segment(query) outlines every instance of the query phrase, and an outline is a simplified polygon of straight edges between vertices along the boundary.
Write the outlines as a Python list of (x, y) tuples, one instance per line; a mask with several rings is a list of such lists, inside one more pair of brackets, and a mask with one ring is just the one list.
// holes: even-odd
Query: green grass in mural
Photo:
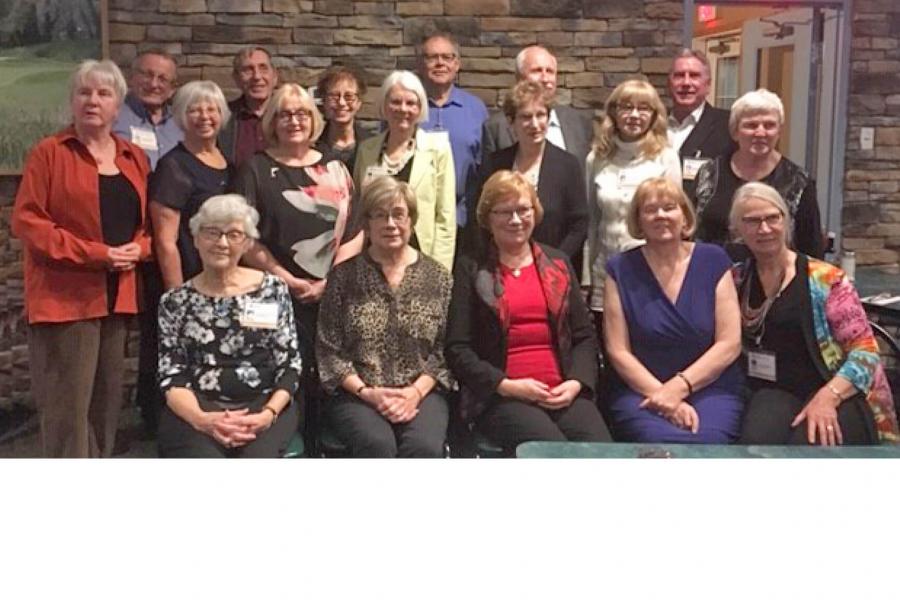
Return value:
[(0, 171), (7, 172), (20, 170), (28, 151), (39, 139), (60, 129), (68, 120), (68, 107), (67, 96), (69, 77), (78, 61), (99, 54), (96, 43), (68, 41), (27, 47), (0, 50)]

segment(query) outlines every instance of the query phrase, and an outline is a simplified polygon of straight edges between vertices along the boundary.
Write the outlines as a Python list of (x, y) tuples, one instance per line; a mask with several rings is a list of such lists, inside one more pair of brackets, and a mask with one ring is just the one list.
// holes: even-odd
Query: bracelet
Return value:
[(680, 377), (684, 382), (687, 386), (689, 395), (693, 395), (694, 391), (693, 392), (693, 387), (691, 383), (684, 373), (680, 371), (676, 373), (676, 376)]
[(355, 397), (361, 398), (361, 393), (366, 389), (370, 387), (366, 384), (362, 384), (355, 392)]
[(839, 403), (843, 402), (843, 397), (841, 393), (830, 383), (828, 383), (825, 387), (836, 397)]
[(277, 420), (279, 415), (277, 411), (267, 404), (263, 406), (263, 410), (267, 410), (271, 412), (273, 416), (273, 419), (271, 425), (274, 425)]
[(417, 392), (419, 402), (420, 402), (424, 399), (424, 395), (418, 387), (411, 383), (411, 387)]

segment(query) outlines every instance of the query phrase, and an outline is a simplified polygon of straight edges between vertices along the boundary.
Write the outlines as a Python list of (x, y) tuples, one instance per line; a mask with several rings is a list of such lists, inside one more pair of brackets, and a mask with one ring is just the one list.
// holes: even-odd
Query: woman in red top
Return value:
[(483, 433), (510, 452), (520, 443), (533, 440), (562, 441), (611, 441), (607, 429), (594, 403), (597, 374), (597, 343), (588, 310), (579, 290), (578, 280), (564, 252), (532, 241), (532, 234), (544, 212), (533, 185), (522, 174), (500, 169), (486, 181), (476, 211), (477, 223), (490, 233), (490, 242), (479, 259), (460, 258), (456, 269), (448, 322), (445, 357), (462, 389), (460, 407), (464, 421), (475, 422)]
[(110, 133), (126, 91), (125, 80), (114, 62), (88, 60), (80, 64), (71, 79), (70, 98), (73, 125), (40, 141), (27, 158), (13, 213), (12, 230), (24, 244), (25, 301), (29, 330), (29, 344), (32, 391), (40, 415), (42, 448), (45, 456), (88, 457), (112, 455), (117, 423), (122, 403), (122, 377), (127, 316), (138, 312), (135, 265), (150, 255), (150, 241), (146, 228), (146, 183), (150, 165), (142, 150)]

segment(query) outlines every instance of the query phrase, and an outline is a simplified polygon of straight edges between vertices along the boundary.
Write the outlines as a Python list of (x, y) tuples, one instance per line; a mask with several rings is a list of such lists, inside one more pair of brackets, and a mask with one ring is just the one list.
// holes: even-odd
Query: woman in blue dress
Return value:
[(731, 443), (739, 435), (742, 410), (740, 391), (742, 376), (736, 360), (740, 352), (740, 314), (735, 288), (730, 271), (731, 262), (721, 247), (688, 241), (696, 226), (695, 214), (682, 189), (665, 178), (652, 178), (638, 186), (627, 219), (630, 236), (646, 240), (646, 244), (612, 257), (608, 262), (604, 306), (604, 332), (608, 359), (615, 370), (609, 407), (616, 438), (623, 441), (665, 443)]

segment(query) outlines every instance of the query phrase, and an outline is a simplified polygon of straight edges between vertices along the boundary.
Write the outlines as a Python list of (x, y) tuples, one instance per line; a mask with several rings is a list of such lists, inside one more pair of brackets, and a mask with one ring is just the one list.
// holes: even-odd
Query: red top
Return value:
[(513, 379), (530, 377), (554, 387), (563, 381), (555, 354), (548, 314), (547, 304), (536, 268), (533, 264), (521, 269), (520, 277), (514, 277), (510, 269), (501, 266), (502, 280), (505, 299), (509, 308), (510, 321), (508, 335), (506, 373), (507, 377)]
[[(103, 241), (100, 215), (98, 167), (92, 155), (77, 138), (73, 126), (40, 141), (29, 154), (17, 194), (12, 217), (12, 231), (24, 244), (25, 305), (28, 323), (65, 322), (108, 316), (107, 287), (108, 247)], [(147, 230), (146, 207), (147, 178), (150, 170), (147, 156), (138, 147), (114, 135), (116, 150), (115, 164), (137, 192), (140, 199), (141, 221), (133, 240), (140, 245), (142, 261), (150, 257), (150, 238)], [(121, 272), (114, 313), (138, 313), (136, 270)]]

